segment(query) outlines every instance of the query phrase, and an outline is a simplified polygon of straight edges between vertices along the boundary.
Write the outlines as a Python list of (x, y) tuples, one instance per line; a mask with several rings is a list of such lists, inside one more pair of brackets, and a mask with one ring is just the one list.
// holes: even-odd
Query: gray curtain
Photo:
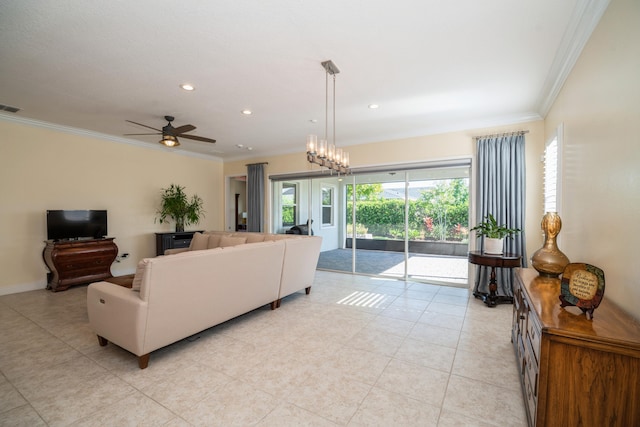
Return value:
[(259, 164), (252, 164), (248, 165), (247, 188), (247, 231), (252, 232), (263, 232), (265, 191), (264, 186), (264, 163)]
[[(525, 201), (525, 143), (523, 131), (514, 134), (494, 135), (477, 139), (477, 202), (476, 219), (478, 223), (489, 214), (493, 214), (499, 224), (505, 224), (510, 228), (518, 228), (524, 231)], [(504, 248), (505, 252), (522, 256), (522, 266), (527, 267), (526, 244), (525, 232), (521, 231), (511, 238), (505, 238)], [(496, 268), (497, 291), (499, 295), (512, 296), (513, 269)], [(476, 267), (476, 282), (479, 292), (489, 292), (488, 285), (490, 270), (484, 267)], [(482, 249), (482, 239), (477, 239), (477, 250)]]

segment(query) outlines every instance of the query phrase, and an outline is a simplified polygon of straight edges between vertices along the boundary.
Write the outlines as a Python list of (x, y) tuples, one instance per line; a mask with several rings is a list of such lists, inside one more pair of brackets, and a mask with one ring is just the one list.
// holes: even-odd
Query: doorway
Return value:
[(245, 231), (247, 222), (247, 179), (246, 175), (235, 176), (227, 177), (226, 206), (225, 223), (225, 229), (228, 231)]

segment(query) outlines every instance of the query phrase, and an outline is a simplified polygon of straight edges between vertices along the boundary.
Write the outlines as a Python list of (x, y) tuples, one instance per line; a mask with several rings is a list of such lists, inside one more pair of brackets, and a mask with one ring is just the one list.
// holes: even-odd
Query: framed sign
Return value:
[(561, 302), (561, 307), (571, 306), (575, 306), (581, 309), (586, 315), (588, 319), (592, 319), (594, 310), (598, 307), (604, 295), (605, 287), (604, 271), (599, 268), (589, 264), (581, 263), (570, 263), (565, 268), (562, 274), (561, 287), (561, 294), (559, 298)]

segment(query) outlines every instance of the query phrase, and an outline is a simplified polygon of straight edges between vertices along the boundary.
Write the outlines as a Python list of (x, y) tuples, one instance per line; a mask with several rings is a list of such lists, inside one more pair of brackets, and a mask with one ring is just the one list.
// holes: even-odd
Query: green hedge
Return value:
[[(422, 192), (420, 199), (409, 201), (409, 239), (464, 240), (469, 238), (469, 188), (466, 180), (460, 179), (454, 179), (444, 183), (440, 183), (433, 188)], [(356, 202), (356, 218), (359, 224), (375, 237), (388, 238), (404, 238), (404, 219), (405, 201), (400, 199), (387, 199), (372, 197), (368, 200), (360, 200)], [(347, 201), (347, 221), (351, 222), (352, 201)]]

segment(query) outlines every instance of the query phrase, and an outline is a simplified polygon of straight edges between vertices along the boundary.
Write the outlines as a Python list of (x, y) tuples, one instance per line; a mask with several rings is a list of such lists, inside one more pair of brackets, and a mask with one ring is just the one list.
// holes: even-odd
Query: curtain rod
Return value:
[(523, 130), (521, 131), (517, 131), (501, 133), (493, 134), (479, 136), (475, 136), (472, 138), (477, 139), (501, 137), (520, 135), (524, 135), (530, 132), (527, 130)]
[(245, 166), (251, 166), (256, 165), (267, 164), (268, 166), (268, 162), (259, 162), (261, 163), (245, 164)]

